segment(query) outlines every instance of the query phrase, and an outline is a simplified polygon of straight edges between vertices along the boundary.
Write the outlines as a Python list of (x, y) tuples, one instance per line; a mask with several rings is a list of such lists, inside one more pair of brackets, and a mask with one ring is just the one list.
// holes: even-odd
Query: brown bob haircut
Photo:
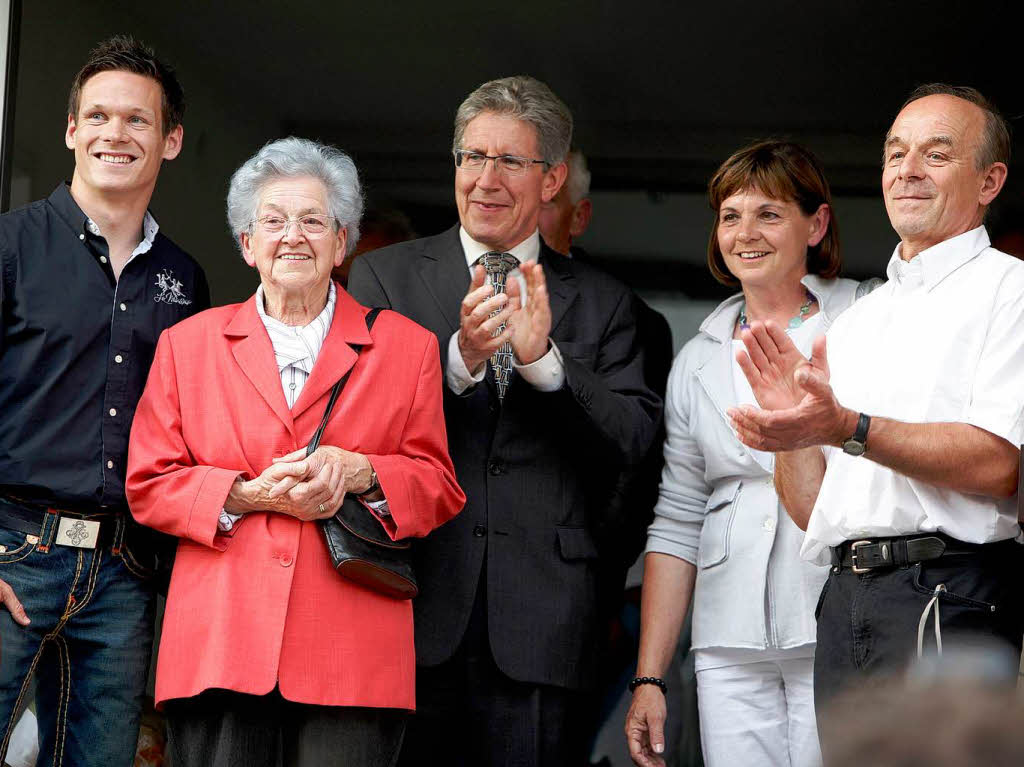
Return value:
[(167, 135), (182, 122), (185, 106), (184, 92), (173, 68), (165, 62), (158, 59), (153, 49), (130, 36), (118, 35), (105, 40), (90, 52), (89, 57), (73, 79), (68, 102), (68, 114), (77, 121), (81, 92), (86, 82), (93, 76), (105, 71), (123, 71), (151, 78), (161, 86), (162, 94), (161, 125), (163, 137)]
[(795, 202), (805, 215), (813, 215), (822, 204), (829, 205), (830, 217), (828, 229), (818, 245), (807, 249), (807, 272), (826, 278), (838, 277), (841, 267), (838, 226), (832, 206), (831, 194), (821, 164), (809, 150), (793, 142), (769, 139), (756, 142), (737, 151), (720, 166), (709, 182), (708, 197), (714, 216), (707, 251), (707, 261), (714, 278), (724, 285), (736, 287), (740, 283), (729, 271), (719, 248), (717, 235), (720, 207), (727, 198), (746, 189), (756, 189), (772, 199)]

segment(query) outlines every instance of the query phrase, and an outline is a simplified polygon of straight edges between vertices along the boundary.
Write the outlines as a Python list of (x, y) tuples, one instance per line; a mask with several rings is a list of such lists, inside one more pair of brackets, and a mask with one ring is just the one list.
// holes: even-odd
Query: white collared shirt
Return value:
[[(565, 370), (555, 343), (549, 339), (550, 349), (545, 355), (531, 364), (522, 365), (514, 359), (514, 368), (524, 379), (538, 390), (547, 392), (559, 390), (565, 382)], [(458, 346), (458, 331), (450, 337), (448, 348), (448, 364), (446, 372), (446, 380), (449, 387), (455, 394), (460, 394), (470, 387), (483, 380), (487, 365), (482, 366), (478, 374), (474, 376), (467, 368)], [(520, 263), (533, 262), (539, 258), (540, 240), (539, 232), (535, 230), (533, 234), (507, 252)], [(472, 239), (460, 225), (459, 234), (468, 268), (471, 273), (478, 259), (492, 249)], [(509, 277), (520, 280), (521, 296), (526, 296), (525, 282), (518, 270), (513, 270)]]
[[(890, 280), (842, 314), (828, 332), (828, 355), (832, 386), (840, 403), (853, 410), (912, 423), (957, 422), (972, 424), (1019, 446), (1024, 436), (1024, 263), (991, 247), (985, 227), (979, 227), (924, 250), (909, 263), (902, 262), (898, 245), (886, 270)], [(963, 493), (915, 480), (863, 457), (851, 457), (838, 448), (824, 447), (828, 467), (809, 522), (802, 553), (807, 559), (825, 560), (826, 548), (848, 540), (939, 531), (965, 542), (986, 543), (1015, 537), (1019, 533), (1015, 498), (1003, 499)], [(866, 449), (871, 450), (870, 430)]]

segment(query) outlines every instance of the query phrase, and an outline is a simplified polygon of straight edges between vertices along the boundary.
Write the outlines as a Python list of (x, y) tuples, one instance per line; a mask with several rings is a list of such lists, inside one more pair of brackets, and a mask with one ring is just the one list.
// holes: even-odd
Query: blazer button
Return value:
[(488, 463), (488, 469), (489, 473), (493, 476), (500, 476), (503, 472), (503, 466), (501, 462), (497, 460), (494, 460)]
[(486, 533), (486, 529), (484, 525), (478, 523), (473, 530), (473, 535), (476, 537), (484, 537)]
[(290, 567), (293, 563), (293, 558), (288, 554), (283, 554), (280, 558), (280, 562), (281, 566), (286, 567)]

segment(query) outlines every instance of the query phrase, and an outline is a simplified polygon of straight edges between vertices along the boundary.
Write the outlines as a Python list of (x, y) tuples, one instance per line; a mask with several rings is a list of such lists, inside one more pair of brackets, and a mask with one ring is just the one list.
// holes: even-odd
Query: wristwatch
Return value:
[(870, 424), (870, 416), (860, 413), (854, 434), (842, 443), (842, 448), (845, 453), (852, 456), (862, 456), (866, 450), (866, 441)]

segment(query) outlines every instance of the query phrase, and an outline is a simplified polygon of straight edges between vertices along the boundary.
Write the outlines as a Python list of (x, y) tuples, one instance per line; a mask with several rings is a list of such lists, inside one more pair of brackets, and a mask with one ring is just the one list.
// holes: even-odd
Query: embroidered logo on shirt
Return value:
[(160, 293), (153, 298), (155, 302), (172, 304), (187, 305), (191, 304), (192, 300), (187, 298), (182, 290), (182, 283), (174, 277), (173, 270), (165, 269), (158, 273), (155, 285), (160, 289)]

